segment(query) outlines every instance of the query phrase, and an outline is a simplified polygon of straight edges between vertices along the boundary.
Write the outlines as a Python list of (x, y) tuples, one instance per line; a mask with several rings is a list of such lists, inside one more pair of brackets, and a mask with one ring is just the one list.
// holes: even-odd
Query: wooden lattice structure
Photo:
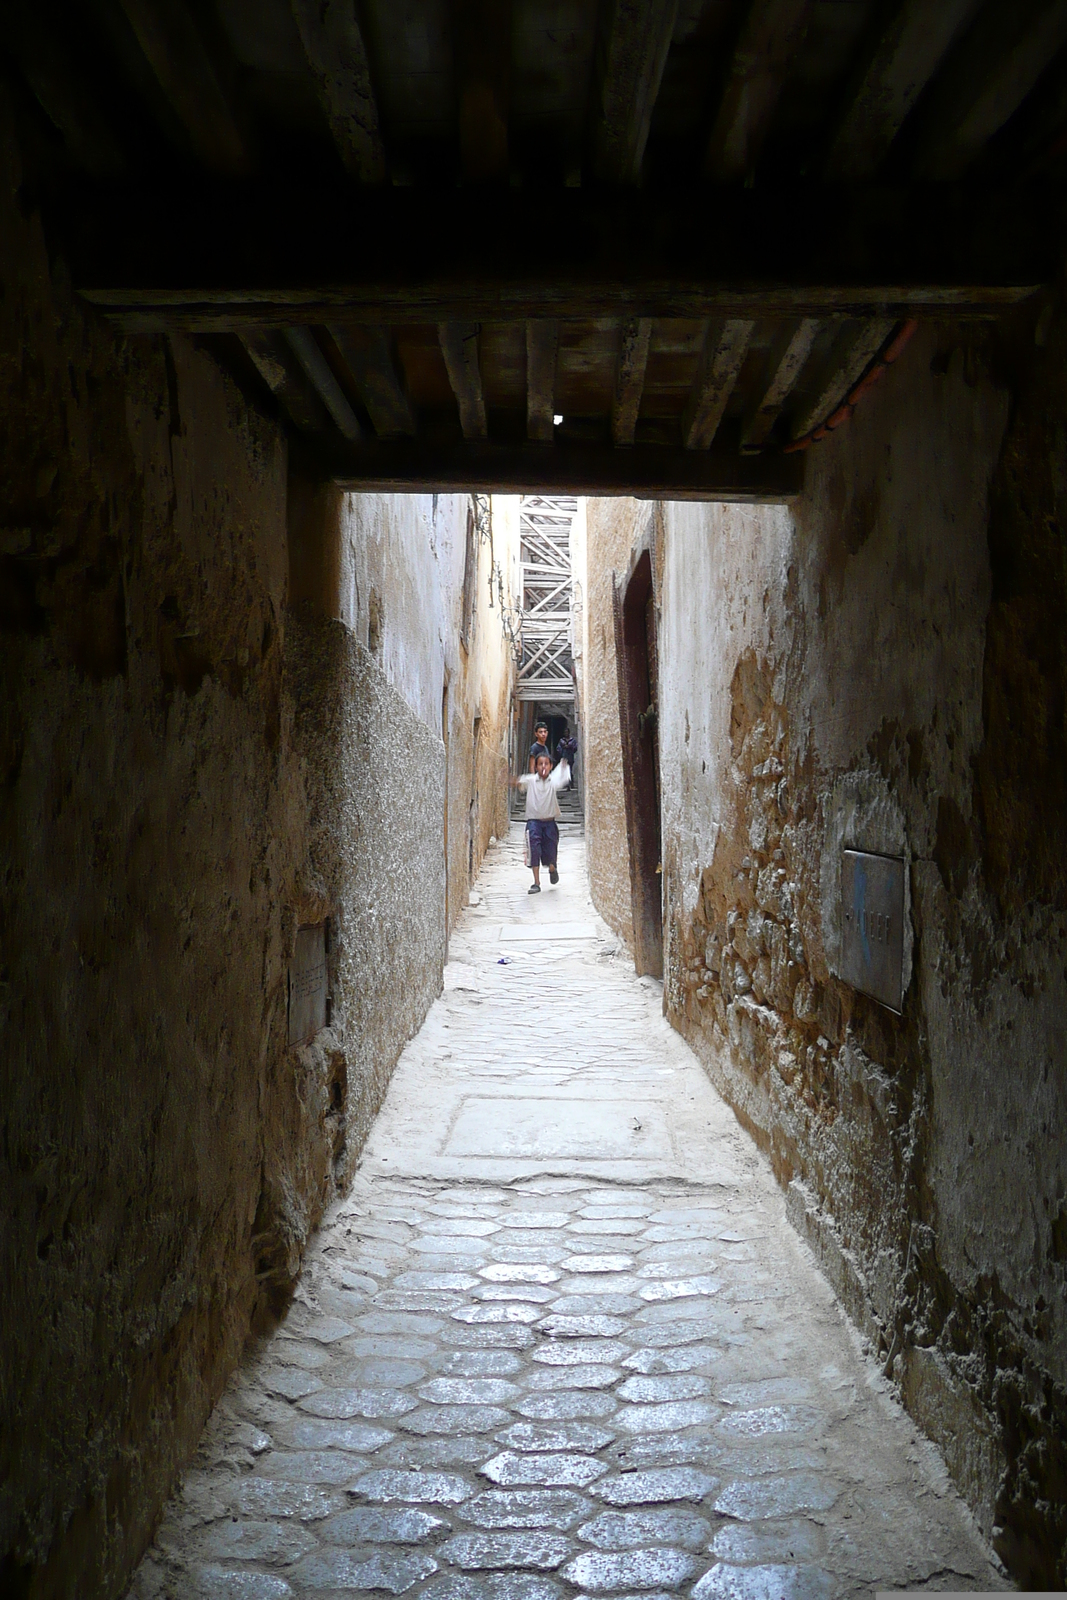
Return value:
[(525, 701), (574, 701), (574, 680), (571, 631), (571, 604), (572, 578), (570, 552), (571, 525), (577, 510), (577, 500), (571, 496), (524, 496), (520, 513), (520, 553), (522, 568), (522, 655), (518, 672), (517, 697)]

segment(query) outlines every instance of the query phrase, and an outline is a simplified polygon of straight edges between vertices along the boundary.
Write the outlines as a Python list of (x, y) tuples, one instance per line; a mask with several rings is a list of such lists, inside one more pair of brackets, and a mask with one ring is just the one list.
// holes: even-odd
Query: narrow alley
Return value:
[(403, 1054), (351, 1187), (312, 1241), (290, 1313), (233, 1377), (131, 1588), (132, 1600), (254, 1600), (373, 1591), (457, 1600), (550, 1600), (567, 1595), (691, 1595), (696, 1600), (820, 1600), (894, 1587), (1005, 1589), (937, 1454), (901, 1410), (785, 1216), (785, 1202), (768, 1166), (661, 1011), (661, 985), (641, 978), (588, 899), (584, 840), (566, 828), (559, 889), (529, 900), (518, 826), (492, 849), (451, 941), (444, 992)]

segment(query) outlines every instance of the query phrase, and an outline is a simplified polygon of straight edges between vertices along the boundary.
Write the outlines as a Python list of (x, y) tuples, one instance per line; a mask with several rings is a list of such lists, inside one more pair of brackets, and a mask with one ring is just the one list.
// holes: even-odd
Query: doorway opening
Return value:
[(654, 584), (651, 553), (647, 547), (638, 556), (627, 581), (614, 583), (614, 603), (623, 784), (629, 850), (635, 962), (638, 973), (660, 978), (663, 974), (663, 950), (661, 889), (662, 879), (657, 721), (658, 678)]

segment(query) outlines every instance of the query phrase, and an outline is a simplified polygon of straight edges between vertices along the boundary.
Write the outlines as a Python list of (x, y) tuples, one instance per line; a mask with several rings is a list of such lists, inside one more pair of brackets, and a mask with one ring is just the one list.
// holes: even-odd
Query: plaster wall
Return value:
[[(0, 1210), (0, 1278), (7, 1294), (0, 1332), (0, 1591), (20, 1597), (117, 1596), (151, 1534), (160, 1507), (248, 1337), (286, 1305), (310, 1230), (350, 1174), (399, 1052), (439, 990), (446, 939), (442, 842), (445, 760), (440, 721), (452, 579), (425, 547), (426, 510), (382, 499), (356, 516), (363, 570), (339, 536), (346, 514), (331, 491), (305, 492), (290, 473), (285, 438), (204, 351), (181, 339), (121, 339), (73, 300), (62, 261), (48, 251), (7, 103), (0, 105)], [(330, 919), (330, 1025), (303, 1047), (288, 1046), (288, 972), (299, 925)], [(349, 567), (377, 579), (383, 600), (375, 652), (362, 596), (342, 582)]]
[[(795, 1218), (917, 1418), (935, 1439), (988, 1537), (1023, 1586), (1061, 1586), (1065, 1578), (1067, 1401), (1065, 967), (1064, 645), (1067, 398), (1061, 377), (1067, 334), (1058, 309), (993, 334), (925, 330), (847, 426), (811, 453), (805, 494), (795, 508), (668, 505), (660, 587), (660, 752), (662, 773), (667, 1015), (698, 1049), (714, 1081), (771, 1156)], [(839, 866), (843, 846), (903, 856), (906, 864), (905, 1000), (900, 1018), (839, 981)]]
[[(511, 603), (518, 514), (518, 497), (497, 496), (482, 504), (491, 522), (476, 517), (470, 495), (414, 495), (346, 494), (341, 499), (339, 584), (336, 612), (419, 719), (445, 745), (447, 777), (438, 814), (444, 841), (434, 875), (447, 872), (447, 920), (450, 927), (463, 907), (489, 841), (506, 827), (507, 730), (513, 667), (500, 621), (502, 600)], [(409, 805), (432, 810), (432, 785), (405, 798)], [(471, 563), (468, 567), (468, 518), (472, 521)]]
[[(446, 747), (446, 776), (436, 814), (444, 842), (432, 876), (447, 871), (447, 919), (450, 927), (464, 905), (490, 839), (506, 829), (507, 728), (512, 684), (512, 662), (500, 622), (502, 606), (512, 603), (514, 557), (518, 544), (518, 497), (496, 496), (484, 501), (478, 518), (470, 495), (413, 495), (344, 494), (339, 501), (339, 576), (335, 612), (423, 724)], [(404, 804), (432, 814), (436, 789), (427, 771), (427, 786), (404, 797)], [(468, 520), (473, 529), (468, 561)]]
[(613, 604), (614, 574), (626, 577), (633, 549), (654, 516), (652, 504), (627, 498), (609, 499), (591, 498), (585, 501), (585, 571), (578, 574), (584, 588), (582, 693), (581, 710), (583, 741), (581, 755), (584, 808), (591, 893), (596, 908), (616, 934), (633, 950), (633, 927), (620, 735)]

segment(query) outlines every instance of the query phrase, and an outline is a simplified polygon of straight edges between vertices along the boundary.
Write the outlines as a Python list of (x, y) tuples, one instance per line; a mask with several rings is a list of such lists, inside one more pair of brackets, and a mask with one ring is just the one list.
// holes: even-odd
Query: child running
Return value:
[(569, 769), (564, 761), (553, 772), (550, 753), (546, 750), (536, 757), (536, 772), (508, 780), (512, 787), (523, 787), (526, 791), (526, 829), (529, 846), (529, 859), (534, 881), (527, 893), (541, 893), (540, 868), (542, 863), (548, 867), (550, 880), (553, 885), (558, 882), (557, 858), (559, 834), (558, 823), (561, 815), (556, 792), (569, 780)]

